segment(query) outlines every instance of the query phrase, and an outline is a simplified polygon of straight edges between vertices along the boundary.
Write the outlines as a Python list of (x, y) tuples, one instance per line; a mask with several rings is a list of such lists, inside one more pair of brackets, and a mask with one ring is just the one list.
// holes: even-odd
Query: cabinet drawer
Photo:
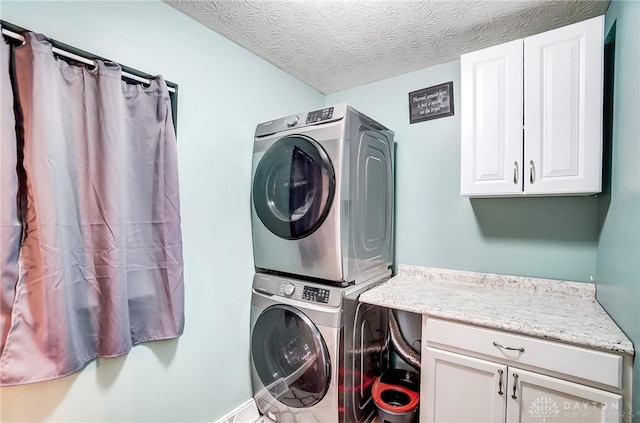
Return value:
[(510, 364), (517, 363), (531, 366), (599, 383), (616, 388), (621, 388), (622, 382), (622, 370), (623, 358), (619, 355), (551, 341), (463, 324), (433, 319), (425, 317), (425, 338), (428, 345), (446, 349), (463, 350), (476, 355), (480, 354), (494, 358), (498, 362)]

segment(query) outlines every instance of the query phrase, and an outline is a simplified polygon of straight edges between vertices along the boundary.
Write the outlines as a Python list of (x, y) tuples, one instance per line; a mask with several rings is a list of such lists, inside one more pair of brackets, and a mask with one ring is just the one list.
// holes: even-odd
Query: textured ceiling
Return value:
[(460, 54), (523, 37), (604, 14), (609, 6), (609, 1), (580, 0), (523, 0), (511, 1), (463, 0), (260, 0), (163, 0), (168, 4), (325, 94), (458, 59)]

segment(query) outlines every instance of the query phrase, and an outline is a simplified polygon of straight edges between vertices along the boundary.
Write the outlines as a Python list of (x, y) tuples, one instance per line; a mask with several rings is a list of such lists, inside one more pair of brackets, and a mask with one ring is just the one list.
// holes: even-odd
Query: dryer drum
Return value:
[(291, 240), (301, 239), (312, 234), (324, 221), (331, 207), (335, 191), (335, 178), (333, 166), (326, 153), (320, 145), (312, 139), (298, 135), (281, 138), (267, 150), (259, 164), (254, 178), (252, 191), (254, 207), (258, 216), (267, 229), (280, 238)]

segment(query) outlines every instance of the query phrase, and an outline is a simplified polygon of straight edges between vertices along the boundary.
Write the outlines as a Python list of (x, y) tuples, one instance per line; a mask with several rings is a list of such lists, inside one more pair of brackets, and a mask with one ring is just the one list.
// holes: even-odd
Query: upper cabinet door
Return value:
[(467, 54), (461, 56), (461, 196), (519, 194), (522, 190), (522, 160), (523, 72), (522, 68), (523, 54), (523, 40), (518, 40)]
[(592, 194), (601, 192), (602, 147), (603, 46), (604, 17), (600, 16), (592, 19), (529, 37), (524, 39), (524, 114), (525, 118), (524, 145), (524, 194)]

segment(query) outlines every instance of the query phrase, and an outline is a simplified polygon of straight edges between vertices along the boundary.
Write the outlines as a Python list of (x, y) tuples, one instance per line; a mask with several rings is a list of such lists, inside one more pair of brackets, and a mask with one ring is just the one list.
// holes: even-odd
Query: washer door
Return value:
[(319, 144), (310, 138), (299, 135), (292, 135), (280, 139), (267, 150), (257, 166), (253, 182), (253, 203), (258, 216), (267, 229), (279, 237), (290, 240), (301, 239), (313, 233), (323, 222), (326, 218), (333, 200), (335, 189), (335, 176), (333, 167), (326, 153)]
[(321, 401), (328, 389), (331, 376), (331, 367), (329, 354), (325, 343), (318, 329), (304, 313), (290, 306), (278, 304), (267, 308), (258, 318), (253, 329), (251, 341), (251, 354), (255, 369), (262, 383), (273, 397), (287, 406), (297, 408), (311, 407)]

